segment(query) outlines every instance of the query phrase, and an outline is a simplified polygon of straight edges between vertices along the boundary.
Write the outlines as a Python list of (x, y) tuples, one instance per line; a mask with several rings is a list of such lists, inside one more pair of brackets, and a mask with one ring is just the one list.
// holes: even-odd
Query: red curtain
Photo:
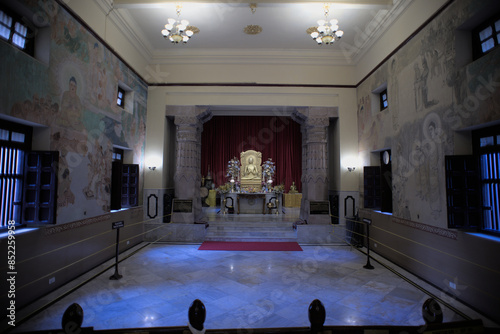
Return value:
[(294, 181), (299, 192), (301, 191), (302, 159), (302, 135), (300, 129), (300, 125), (288, 117), (280, 117), (270, 116), (266, 117), (254, 116), (215, 116), (204, 124), (202, 135), (201, 162), (201, 174), (206, 177), (209, 167), (216, 187), (227, 182), (226, 174), (228, 161), (235, 157), (239, 160), (241, 152), (248, 150), (255, 150), (262, 153), (262, 164), (270, 158), (275, 162), (276, 170), (273, 185), (284, 184), (286, 193)]

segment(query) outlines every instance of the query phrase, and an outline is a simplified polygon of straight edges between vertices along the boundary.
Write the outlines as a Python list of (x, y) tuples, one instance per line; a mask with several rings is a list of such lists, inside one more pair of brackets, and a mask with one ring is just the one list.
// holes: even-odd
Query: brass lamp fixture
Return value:
[(180, 15), (182, 7), (180, 4), (176, 6), (177, 19), (171, 18), (168, 19), (168, 23), (164, 26), (166, 27), (161, 32), (164, 38), (170, 40), (172, 43), (177, 44), (181, 43), (186, 44), (194, 34), (199, 32), (199, 28), (189, 25), (189, 21), (185, 20), (180, 20)]
[(317, 20), (318, 27), (310, 27), (305, 31), (320, 45), (324, 45), (322, 44), (330, 45), (343, 36), (344, 32), (341, 30), (339, 30), (338, 21), (337, 19), (328, 20), (328, 17), (330, 9), (330, 4), (324, 4), (324, 10), (325, 20)]

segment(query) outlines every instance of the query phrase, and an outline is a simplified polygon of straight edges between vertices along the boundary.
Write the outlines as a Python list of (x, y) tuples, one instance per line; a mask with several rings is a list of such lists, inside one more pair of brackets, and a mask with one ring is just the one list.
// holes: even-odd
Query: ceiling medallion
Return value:
[(317, 27), (313, 26), (314, 27), (309, 27), (306, 31), (307, 34), (310, 35), (314, 32), (318, 32)]
[[(262, 27), (258, 25), (247, 25), (243, 30), (245, 34), (252, 35), (256, 35), (262, 32)], [(255, 3), (250, 3), (249, 6), (252, 13), (252, 15), (256, 12), (257, 4)]]
[(243, 29), (244, 33), (245, 33), (249, 35), (254, 35), (258, 34), (262, 32), (262, 27), (258, 25), (248, 25)]
[(192, 31), (194, 35), (195, 34), (196, 34), (200, 32), (200, 29), (197, 27), (193, 26), (189, 25), (191, 26), (187, 26), (186, 29)]

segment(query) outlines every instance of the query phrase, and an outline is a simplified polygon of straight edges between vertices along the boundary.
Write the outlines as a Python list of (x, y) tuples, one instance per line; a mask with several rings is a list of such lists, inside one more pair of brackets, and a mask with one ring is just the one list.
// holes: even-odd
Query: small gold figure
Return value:
[(289, 193), (292, 194), (297, 193), (297, 189), (295, 185), (295, 182), (293, 181), (291, 186), (290, 187)]

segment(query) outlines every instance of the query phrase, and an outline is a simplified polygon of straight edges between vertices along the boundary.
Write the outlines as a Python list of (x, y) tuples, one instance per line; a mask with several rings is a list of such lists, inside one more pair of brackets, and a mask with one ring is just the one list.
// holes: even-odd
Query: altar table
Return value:
[[(236, 214), (266, 214), (267, 210), (267, 205), (271, 199), (275, 198), (278, 202), (278, 208), (275, 209), (278, 214), (282, 207), (281, 196), (280, 194), (272, 193), (228, 193), (224, 195), (227, 201), (231, 197), (234, 207)], [(222, 207), (222, 210), (224, 213), (226, 208)], [(229, 206), (231, 203), (230, 199), (228, 202)]]

